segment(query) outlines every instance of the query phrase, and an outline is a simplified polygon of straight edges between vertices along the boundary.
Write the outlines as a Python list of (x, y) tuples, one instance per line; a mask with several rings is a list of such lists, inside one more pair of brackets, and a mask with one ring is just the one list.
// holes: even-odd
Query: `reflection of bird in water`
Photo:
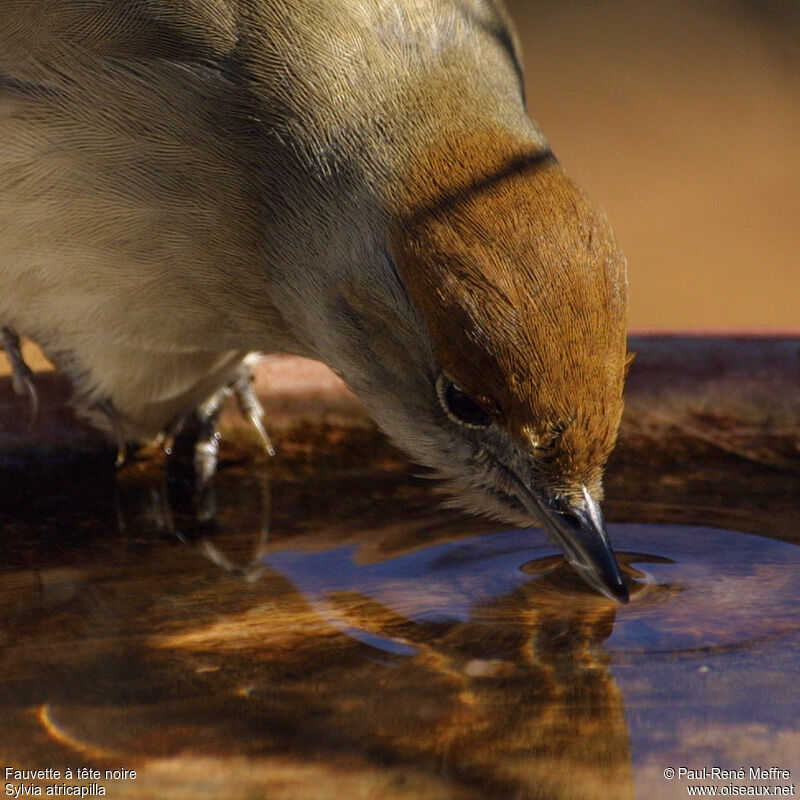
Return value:
[(314, 733), (322, 738), (341, 726), (349, 735), (381, 753), (388, 763), (408, 763), (442, 771), (465, 788), (482, 787), (475, 796), (491, 798), (633, 798), (633, 787), (627, 730), (621, 696), (607, 668), (602, 642), (612, 633), (615, 608), (584, 593), (566, 594), (562, 576), (551, 574), (542, 579), (529, 581), (506, 595), (473, 606), (466, 621), (415, 622), (359, 592), (342, 592), (328, 598), (339, 622), (346, 621), (350, 631), (365, 631), (377, 641), (398, 641), (417, 650), (413, 656), (389, 657), (392, 669), (352, 666), (321, 684), (309, 673), (307, 687), (319, 701), (321, 691), (327, 709)]
[(166, 433), (202, 490), (216, 464), (215, 418), (222, 396), (232, 390), (255, 425), (261, 426), (258, 402), (248, 389), (246, 355), (253, 350), (291, 352), (323, 360), (346, 379), (387, 433), (415, 459), (444, 477), (461, 507), (523, 526), (543, 524), (584, 578), (601, 591), (624, 600), (626, 591), (605, 534), (599, 507), (603, 468), (618, 433), (626, 358), (626, 269), (607, 223), (565, 174), (525, 110), (518, 50), (504, 10), (493, 2), (284, 1), (218, 2), (7, 0), (0, 9), (0, 281), (0, 321), (21, 392), (32, 386), (18, 359), (17, 332), (37, 340), (73, 381), (78, 404), (124, 444)]
[[(515, 568), (533, 553), (554, 551), (528, 532), (531, 548), (520, 550), (519, 537), (501, 533), (463, 539), (463, 520), (408, 519), (408, 546), (396, 540), (393, 524), (370, 527), (376, 540), (388, 540), (380, 560), (361, 564), (326, 601), (338, 624), (324, 619), (318, 599), (293, 585), (302, 565), (295, 559), (293, 573), (277, 571), (282, 552), (309, 559), (347, 548), (339, 530), (300, 534), (271, 546), (265, 539), (269, 501), (265, 483), (231, 469), (220, 475), (217, 523), (195, 524), (176, 516), (171, 522), (185, 541), (160, 535), (164, 520), (150, 512), (154, 475), (123, 484), (119, 512), (127, 515), (123, 532), (113, 532), (113, 519), (97, 520), (95, 536), (76, 545), (74, 576), (56, 574), (65, 554), (46, 549), (35, 558), (47, 587), (57, 580), (79, 581), (74, 592), (27, 593), (20, 630), (11, 625), (3, 664), (25, 664), (25, 701), (13, 729), (30, 730), (28, 707), (42, 705), (40, 717), (59, 744), (102, 758), (140, 759), (147, 764), (179, 752), (187, 763), (215, 754), (214, 770), (242, 774), (279, 761), (279, 779), (263, 771), (263, 793), (273, 797), (270, 780), (312, 781), (334, 792), (343, 780), (388, 786), (380, 797), (410, 798), (624, 798), (632, 796), (628, 743), (621, 698), (608, 670), (602, 644), (613, 628), (617, 606), (581, 587), (568, 568), (548, 555), (534, 576)], [(367, 645), (342, 632), (341, 621), (380, 640), (404, 642), (415, 652), (405, 656)], [(10, 668), (0, 682), (4, 713), (17, 709), (20, 675)], [(433, 572), (404, 572), (406, 560), (427, 557)], [(421, 528), (434, 543), (419, 550)], [(351, 529), (349, 545), (362, 538)]]
[[(562, 798), (624, 798), (633, 796), (631, 767), (622, 698), (608, 670), (602, 643), (612, 632), (617, 608), (584, 590), (559, 559), (546, 555), (517, 569), (526, 552), (521, 533), (506, 532), (408, 550), (399, 541), (376, 562), (361, 563), (341, 541), (331, 550), (305, 552), (266, 547), (262, 536), (255, 552), (237, 547), (239, 562), (232, 563), (224, 540), (202, 539), (200, 550), (216, 564), (243, 577), (248, 582), (266, 579), (274, 569), (294, 585), (310, 608), (295, 621), (302, 627), (319, 614), (346, 637), (295, 639), (289, 651), (274, 642), (281, 637), (268, 619), (246, 614), (247, 632), (235, 632), (235, 622), (168, 638), (161, 646), (203, 651), (210, 646), (245, 653), (251, 648), (258, 663), (269, 663), (268, 674), (249, 687), (246, 695), (254, 704), (279, 693), (281, 706), (312, 702), (314, 712), (299, 725), (302, 732), (292, 745), (304, 749), (308, 741), (372, 752), (389, 766), (407, 764), (441, 773), (477, 797)], [(263, 647), (263, 626), (269, 626), (271, 643)], [(488, 587), (501, 594), (487, 597)], [(412, 522), (408, 540), (415, 541)]]

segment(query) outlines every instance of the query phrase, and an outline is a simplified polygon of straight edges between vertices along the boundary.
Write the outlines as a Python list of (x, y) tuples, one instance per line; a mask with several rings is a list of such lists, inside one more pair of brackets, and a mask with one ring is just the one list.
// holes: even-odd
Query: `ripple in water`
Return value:
[[(459, 623), (478, 620), (491, 608), (491, 620), (498, 621), (497, 603), (524, 590), (527, 607), (568, 611), (590, 604), (614, 606), (617, 618), (604, 648), (612, 654), (660, 653), (739, 648), (785, 635), (800, 628), (796, 599), (800, 594), (800, 547), (780, 541), (729, 530), (674, 525), (610, 524), (609, 533), (631, 589), (632, 601), (628, 606), (617, 606), (582, 586), (540, 530), (513, 530), (437, 545), (376, 563), (360, 563), (356, 546), (346, 546), (322, 552), (274, 551), (264, 557), (264, 563), (290, 580), (324, 618), (356, 640), (395, 655), (414, 655), (415, 645), (382, 629), (381, 623), (365, 626), (352, 615), (353, 598), (367, 599), (388, 613), (420, 625)], [(519, 612), (519, 602), (510, 605), (508, 613)]]

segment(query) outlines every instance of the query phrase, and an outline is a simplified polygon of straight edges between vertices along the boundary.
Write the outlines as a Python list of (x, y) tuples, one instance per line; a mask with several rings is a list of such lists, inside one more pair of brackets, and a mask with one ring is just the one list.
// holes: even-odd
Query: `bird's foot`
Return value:
[(241, 414), (248, 420), (255, 430), (267, 455), (274, 456), (275, 451), (264, 425), (264, 410), (253, 387), (253, 374), (249, 365), (244, 363), (237, 377), (231, 386)]
[(25, 362), (21, 350), (19, 337), (15, 331), (7, 327), (0, 327), (0, 343), (8, 358), (12, 371), (12, 386), (18, 395), (28, 397), (31, 409), (30, 427), (34, 425), (38, 416), (39, 406), (39, 399), (37, 390), (33, 382), (33, 372)]
[(266, 453), (273, 457), (275, 451), (264, 425), (264, 410), (253, 388), (250, 363), (244, 362), (233, 381), (213, 394), (193, 412), (180, 418), (161, 435), (161, 443), (168, 456), (167, 469), (167, 479), (170, 490), (170, 500), (186, 511), (192, 507), (197, 518), (212, 518), (214, 511), (214, 496), (212, 488), (212, 480), (217, 468), (220, 435), (216, 429), (223, 404), (232, 395), (236, 400), (239, 410), (254, 428)]

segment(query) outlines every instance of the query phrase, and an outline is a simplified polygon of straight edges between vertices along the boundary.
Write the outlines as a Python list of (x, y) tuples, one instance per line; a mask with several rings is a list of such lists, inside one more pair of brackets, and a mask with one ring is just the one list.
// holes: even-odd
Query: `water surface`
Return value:
[(685, 796), (685, 783), (663, 779), (668, 766), (778, 766), (799, 774), (800, 547), (789, 541), (714, 527), (641, 522), (609, 525), (633, 597), (630, 606), (618, 606), (584, 587), (539, 530), (514, 531), (439, 510), (429, 483), (415, 480), (390, 459), (349, 465), (298, 457), (267, 468), (230, 463), (218, 478), (217, 516), (202, 521), (170, 511), (155, 467), (135, 464), (116, 484), (105, 473), (41, 492), (6, 487), (0, 582), (0, 762), (23, 769), (85, 765), (136, 768), (137, 779), (105, 783), (109, 796), (137, 798), (611, 798)]

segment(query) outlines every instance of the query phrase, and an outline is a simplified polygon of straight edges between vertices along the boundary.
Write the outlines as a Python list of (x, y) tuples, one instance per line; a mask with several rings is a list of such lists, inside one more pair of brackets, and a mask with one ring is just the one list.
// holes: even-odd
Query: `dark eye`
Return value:
[(448, 417), (459, 424), (470, 427), (481, 428), (489, 426), (492, 421), (488, 413), (471, 397), (467, 394), (450, 379), (445, 374), (441, 374), (437, 380), (436, 387), (438, 397), (441, 405)]

